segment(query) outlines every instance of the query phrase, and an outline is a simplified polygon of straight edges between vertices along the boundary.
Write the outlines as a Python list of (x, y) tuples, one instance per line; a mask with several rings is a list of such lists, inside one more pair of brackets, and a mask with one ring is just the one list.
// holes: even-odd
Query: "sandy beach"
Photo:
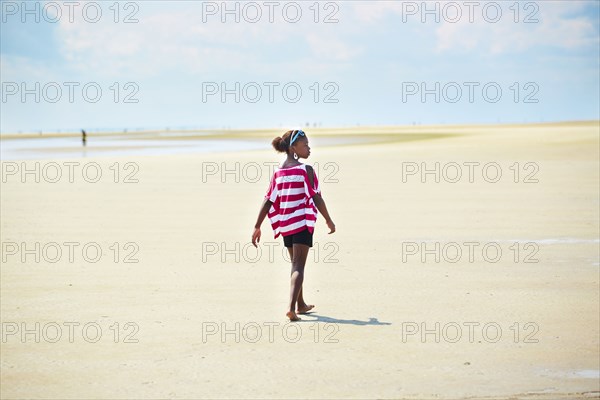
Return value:
[[(275, 240), (267, 220), (263, 224), (259, 253), (250, 244), (252, 229), (274, 165), (282, 160), (269, 145), (278, 130), (237, 132), (227, 139), (264, 142), (263, 149), (187, 154), (95, 156), (52, 159), (52, 151), (39, 160), (2, 160), (1, 220), (2, 256), (0, 292), (2, 332), (0, 394), (2, 398), (92, 399), (217, 398), (319, 399), (596, 398), (600, 397), (600, 299), (599, 288), (600, 130), (598, 121), (551, 124), (388, 127), (307, 130), (313, 153), (306, 162), (314, 166), (338, 232), (328, 236), (324, 219), (319, 215), (304, 282), (304, 298), (316, 308), (299, 322), (290, 324), (285, 316), (290, 269), (281, 238)], [(182, 141), (209, 140), (187, 136)]]

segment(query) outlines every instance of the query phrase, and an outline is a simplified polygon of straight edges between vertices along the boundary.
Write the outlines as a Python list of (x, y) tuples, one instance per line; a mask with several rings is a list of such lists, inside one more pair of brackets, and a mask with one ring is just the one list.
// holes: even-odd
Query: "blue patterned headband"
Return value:
[(289, 145), (291, 146), (294, 142), (297, 139), (301, 136), (305, 136), (305, 133), (301, 130), (295, 130), (292, 134), (292, 138)]

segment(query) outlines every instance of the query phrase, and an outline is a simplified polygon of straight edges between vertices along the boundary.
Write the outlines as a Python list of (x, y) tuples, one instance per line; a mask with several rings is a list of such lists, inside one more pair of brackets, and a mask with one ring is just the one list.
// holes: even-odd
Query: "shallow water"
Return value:
[[(87, 143), (84, 147), (80, 137), (53, 137), (0, 139), (0, 160), (55, 159), (106, 156), (154, 155), (232, 152), (265, 149), (270, 149), (270, 140), (263, 138), (249, 139), (231, 138), (217, 139), (200, 137), (215, 134), (208, 132), (204, 133), (192, 132), (171, 132), (142, 133), (134, 135), (88, 136)], [(338, 136), (334, 137), (311, 137), (311, 146), (331, 146), (364, 143), (373, 143), (382, 140), (374, 136)]]
[[(52, 159), (107, 156), (120, 156), (209, 153), (224, 152), (235, 152), (261, 149), (266, 150), (271, 149), (271, 137), (236, 137), (237, 134), (226, 134), (215, 132), (164, 131), (160, 132), (147, 132), (110, 135), (88, 135), (86, 147), (82, 145), (81, 136), (59, 137), (0, 138), (0, 160)], [(314, 148), (320, 147), (416, 141), (445, 138), (458, 135), (454, 133), (422, 132), (395, 133), (377, 132), (361, 133), (354, 132), (346, 134), (324, 134), (312, 136), (309, 145)]]
[(587, 369), (560, 371), (549, 369), (542, 369), (539, 373), (540, 375), (545, 376), (562, 377), (574, 379), (600, 379), (600, 370), (592, 369)]
[(229, 151), (251, 150), (265, 148), (265, 144), (257, 141), (241, 140), (217, 140), (209, 139), (191, 140), (147, 139), (110, 136), (112, 137), (88, 137), (86, 146), (82, 145), (81, 138), (75, 137), (62, 138), (6, 139), (0, 141), (0, 159), (5, 160), (38, 159), (52, 159), (124, 155), (152, 155), (175, 154), (207, 153)]

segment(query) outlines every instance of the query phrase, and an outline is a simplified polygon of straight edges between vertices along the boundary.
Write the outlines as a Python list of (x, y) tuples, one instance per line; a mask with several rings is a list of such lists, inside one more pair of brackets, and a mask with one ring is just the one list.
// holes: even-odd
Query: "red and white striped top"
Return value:
[(317, 209), (312, 198), (315, 194), (320, 193), (319, 183), (316, 174), (313, 169), (314, 183), (314, 188), (310, 185), (305, 163), (292, 167), (275, 169), (267, 194), (264, 197), (273, 203), (268, 214), (276, 239), (279, 235), (286, 236), (302, 231), (306, 227), (312, 233), (313, 233), (317, 215)]

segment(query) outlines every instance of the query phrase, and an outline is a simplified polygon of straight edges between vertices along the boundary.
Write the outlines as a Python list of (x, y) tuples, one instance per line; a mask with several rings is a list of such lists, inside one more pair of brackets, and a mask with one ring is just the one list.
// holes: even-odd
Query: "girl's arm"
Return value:
[(334, 233), (336, 229), (334, 224), (328, 212), (325, 202), (319, 193), (318, 193), (313, 196), (313, 201), (316, 207), (320, 213), (324, 216), (326, 223), (330, 230), (329, 234)]
[(260, 240), (261, 232), (260, 227), (263, 221), (267, 215), (270, 208), (273, 203), (269, 200), (265, 198), (258, 215), (257, 221), (255, 225), (253, 234), (252, 235), (252, 244), (256, 247)]
[(270, 208), (273, 203), (269, 200), (265, 198), (258, 215), (257, 221), (255, 225), (255, 229), (260, 229), (261, 226), (263, 221), (267, 215)]
[[(324, 201), (319, 193), (318, 193), (313, 196), (313, 201), (318, 210), (324, 217), (327, 225), (330, 229), (329, 234), (334, 233), (336, 229), (335, 230), (335, 225), (332, 220), (328, 212), (326, 205)], [(307, 173), (310, 185), (314, 188), (314, 171), (312, 167), (307, 165)]]

